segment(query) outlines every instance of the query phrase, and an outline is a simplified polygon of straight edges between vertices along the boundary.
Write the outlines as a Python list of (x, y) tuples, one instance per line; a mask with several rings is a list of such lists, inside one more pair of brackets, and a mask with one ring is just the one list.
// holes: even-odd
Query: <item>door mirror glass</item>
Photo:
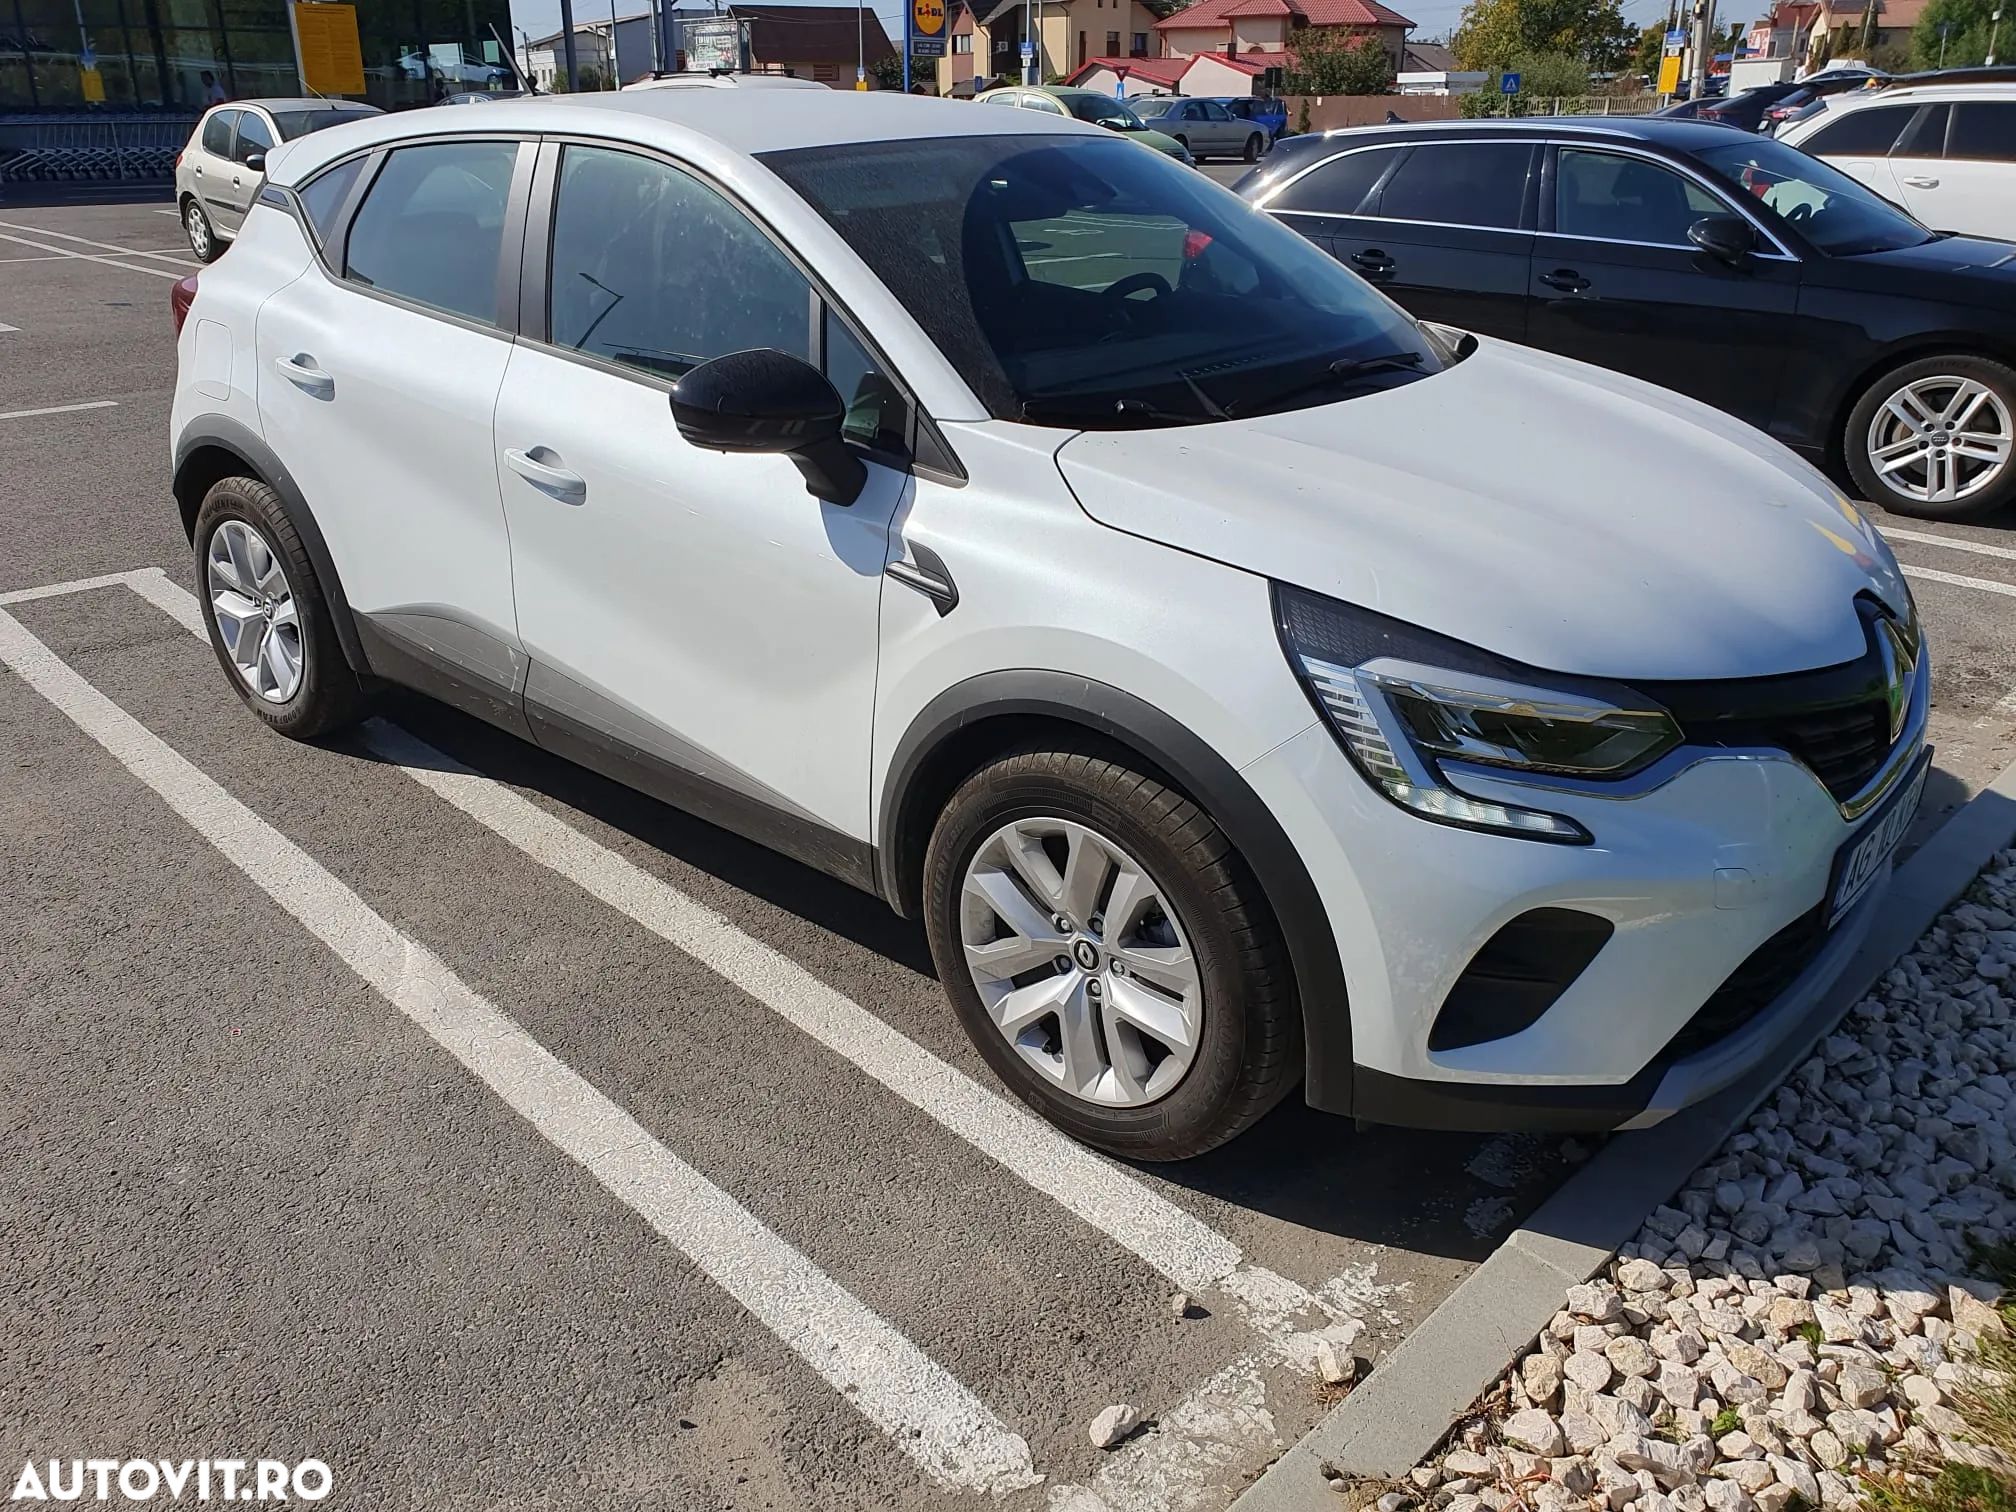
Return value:
[(1756, 234), (1750, 223), (1735, 215), (1709, 215), (1693, 221), (1687, 231), (1688, 240), (1697, 248), (1725, 262), (1737, 263), (1755, 251)]
[(825, 376), (801, 358), (767, 347), (730, 353), (697, 364), (676, 381), (669, 401), (680, 434), (692, 445), (721, 452), (782, 454), (793, 458), (814, 497), (840, 505), (852, 504), (866, 482), (866, 466), (847, 447), (841, 434), (845, 411), (839, 393)]

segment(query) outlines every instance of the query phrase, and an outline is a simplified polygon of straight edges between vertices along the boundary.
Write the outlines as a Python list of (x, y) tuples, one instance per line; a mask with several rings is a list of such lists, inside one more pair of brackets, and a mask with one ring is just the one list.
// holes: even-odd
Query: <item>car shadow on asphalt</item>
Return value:
[[(1576, 1143), (1557, 1136), (1473, 1134), (1368, 1126), (1308, 1107), (1297, 1091), (1240, 1137), (1201, 1157), (1177, 1163), (1134, 1164), (1142, 1175), (1321, 1234), (1466, 1262), (1480, 1261), (1568, 1175)], [(738, 891), (752, 895), (924, 978), (937, 977), (921, 924), (899, 917), (879, 898), (426, 698), (395, 690), (379, 705), (384, 716), (484, 776), (544, 795)], [(329, 749), (360, 760), (380, 760), (354, 741), (338, 740)]]

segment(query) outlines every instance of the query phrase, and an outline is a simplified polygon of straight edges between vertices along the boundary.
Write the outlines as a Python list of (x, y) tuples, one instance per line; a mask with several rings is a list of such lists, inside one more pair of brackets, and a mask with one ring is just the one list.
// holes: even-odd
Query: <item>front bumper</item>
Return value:
[[(1676, 754), (1626, 789), (1541, 792), (1470, 770), (1460, 784), (1478, 796), (1563, 813), (1585, 825), (1595, 843), (1572, 847), (1454, 829), (1406, 814), (1373, 791), (1319, 722), (1249, 766), (1244, 774), (1296, 842), (1330, 919), (1347, 983), (1348, 1005), (1305, 1005), (1308, 1099), (1315, 1107), (1381, 1122), (1436, 1128), (1592, 1130), (1649, 1124), (1710, 1096), (1802, 1036), (1867, 930), (1888, 880), (1878, 880), (1830, 930), (1823, 917), (1836, 854), (1883, 806), (1840, 805), (1807, 769), (1782, 751), (1694, 750)], [(1513, 1033), (1456, 1048), (1430, 1049), (1431, 1031), (1460, 976), (1502, 927), (1535, 909), (1570, 909), (1608, 921), (1610, 938), (1537, 1020)], [(1921, 658), (1906, 721), (1883, 773), (1906, 782), (1923, 750), (1930, 671)], [(1768, 991), (1728, 1016), (1723, 988), (1762, 961), (1774, 967)]]

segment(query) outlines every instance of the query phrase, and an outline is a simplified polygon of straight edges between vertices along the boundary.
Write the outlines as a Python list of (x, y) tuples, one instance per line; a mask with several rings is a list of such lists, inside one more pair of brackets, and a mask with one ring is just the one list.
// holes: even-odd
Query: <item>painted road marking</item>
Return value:
[(0, 412), (0, 420), (32, 417), (77, 412), (118, 406), (118, 401), (99, 400), (47, 407)]
[[(1317, 1297), (1274, 1273), (1248, 1264), (1235, 1244), (1146, 1185), (919, 1045), (786, 956), (516, 793), (384, 720), (367, 723), (363, 741), (373, 752), (528, 856), (655, 934), (761, 1003), (1186, 1290), (1221, 1289), (1237, 1303), (1256, 1329), (1271, 1337), (1293, 1337), (1296, 1317), (1327, 1312)], [(122, 580), (207, 644), (208, 634), (196, 596), (161, 573), (139, 572)]]
[(65, 596), (112, 586), (134, 586), (138, 579), (151, 575), (166, 578), (157, 568), (102, 575), (0, 593), (0, 606), (4, 606), (41, 599)]
[(346, 885), (92, 685), (5, 611), (0, 611), (0, 660), (125, 766), (229, 861), (559, 1149), (575, 1160), (774, 1333), (935, 1480), (950, 1488), (1003, 1492), (1037, 1483), (1027, 1444), (965, 1387), (722, 1191), (667, 1150), (613, 1102), (551, 1054), (426, 950), (390, 925)]
[(2016, 549), (1929, 533), (1885, 527), (1880, 531), (1887, 539), (1943, 547), (2008, 560), (2016, 561)]
[(176, 261), (191, 267), (200, 267), (187, 248), (174, 248), (154, 250), (131, 249), (112, 243), (48, 229), (0, 221), (0, 229), (14, 230), (76, 243), (123, 256), (154, 258)]
[(2016, 585), (1903, 564), (1901, 569), (1906, 576), (1956, 586), (1972, 588), (2016, 598)]
[(0, 321), (0, 334), (11, 333), (18, 333), (21, 328)]
[(122, 269), (175, 280), (182, 276), (175, 271), (119, 261), (109, 256), (77, 251), (16, 235), (0, 233), (0, 241), (36, 248), (41, 251), (73, 259), (89, 261)]

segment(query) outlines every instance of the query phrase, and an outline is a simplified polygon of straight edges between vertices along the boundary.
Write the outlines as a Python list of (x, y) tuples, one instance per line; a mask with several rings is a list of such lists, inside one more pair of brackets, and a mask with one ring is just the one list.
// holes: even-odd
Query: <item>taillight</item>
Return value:
[(174, 160), (173, 167), (178, 170), (182, 163), (185, 150), (178, 150)]
[(198, 277), (197, 273), (191, 273), (174, 283), (171, 289), (171, 308), (176, 335), (179, 337), (196, 294)]

